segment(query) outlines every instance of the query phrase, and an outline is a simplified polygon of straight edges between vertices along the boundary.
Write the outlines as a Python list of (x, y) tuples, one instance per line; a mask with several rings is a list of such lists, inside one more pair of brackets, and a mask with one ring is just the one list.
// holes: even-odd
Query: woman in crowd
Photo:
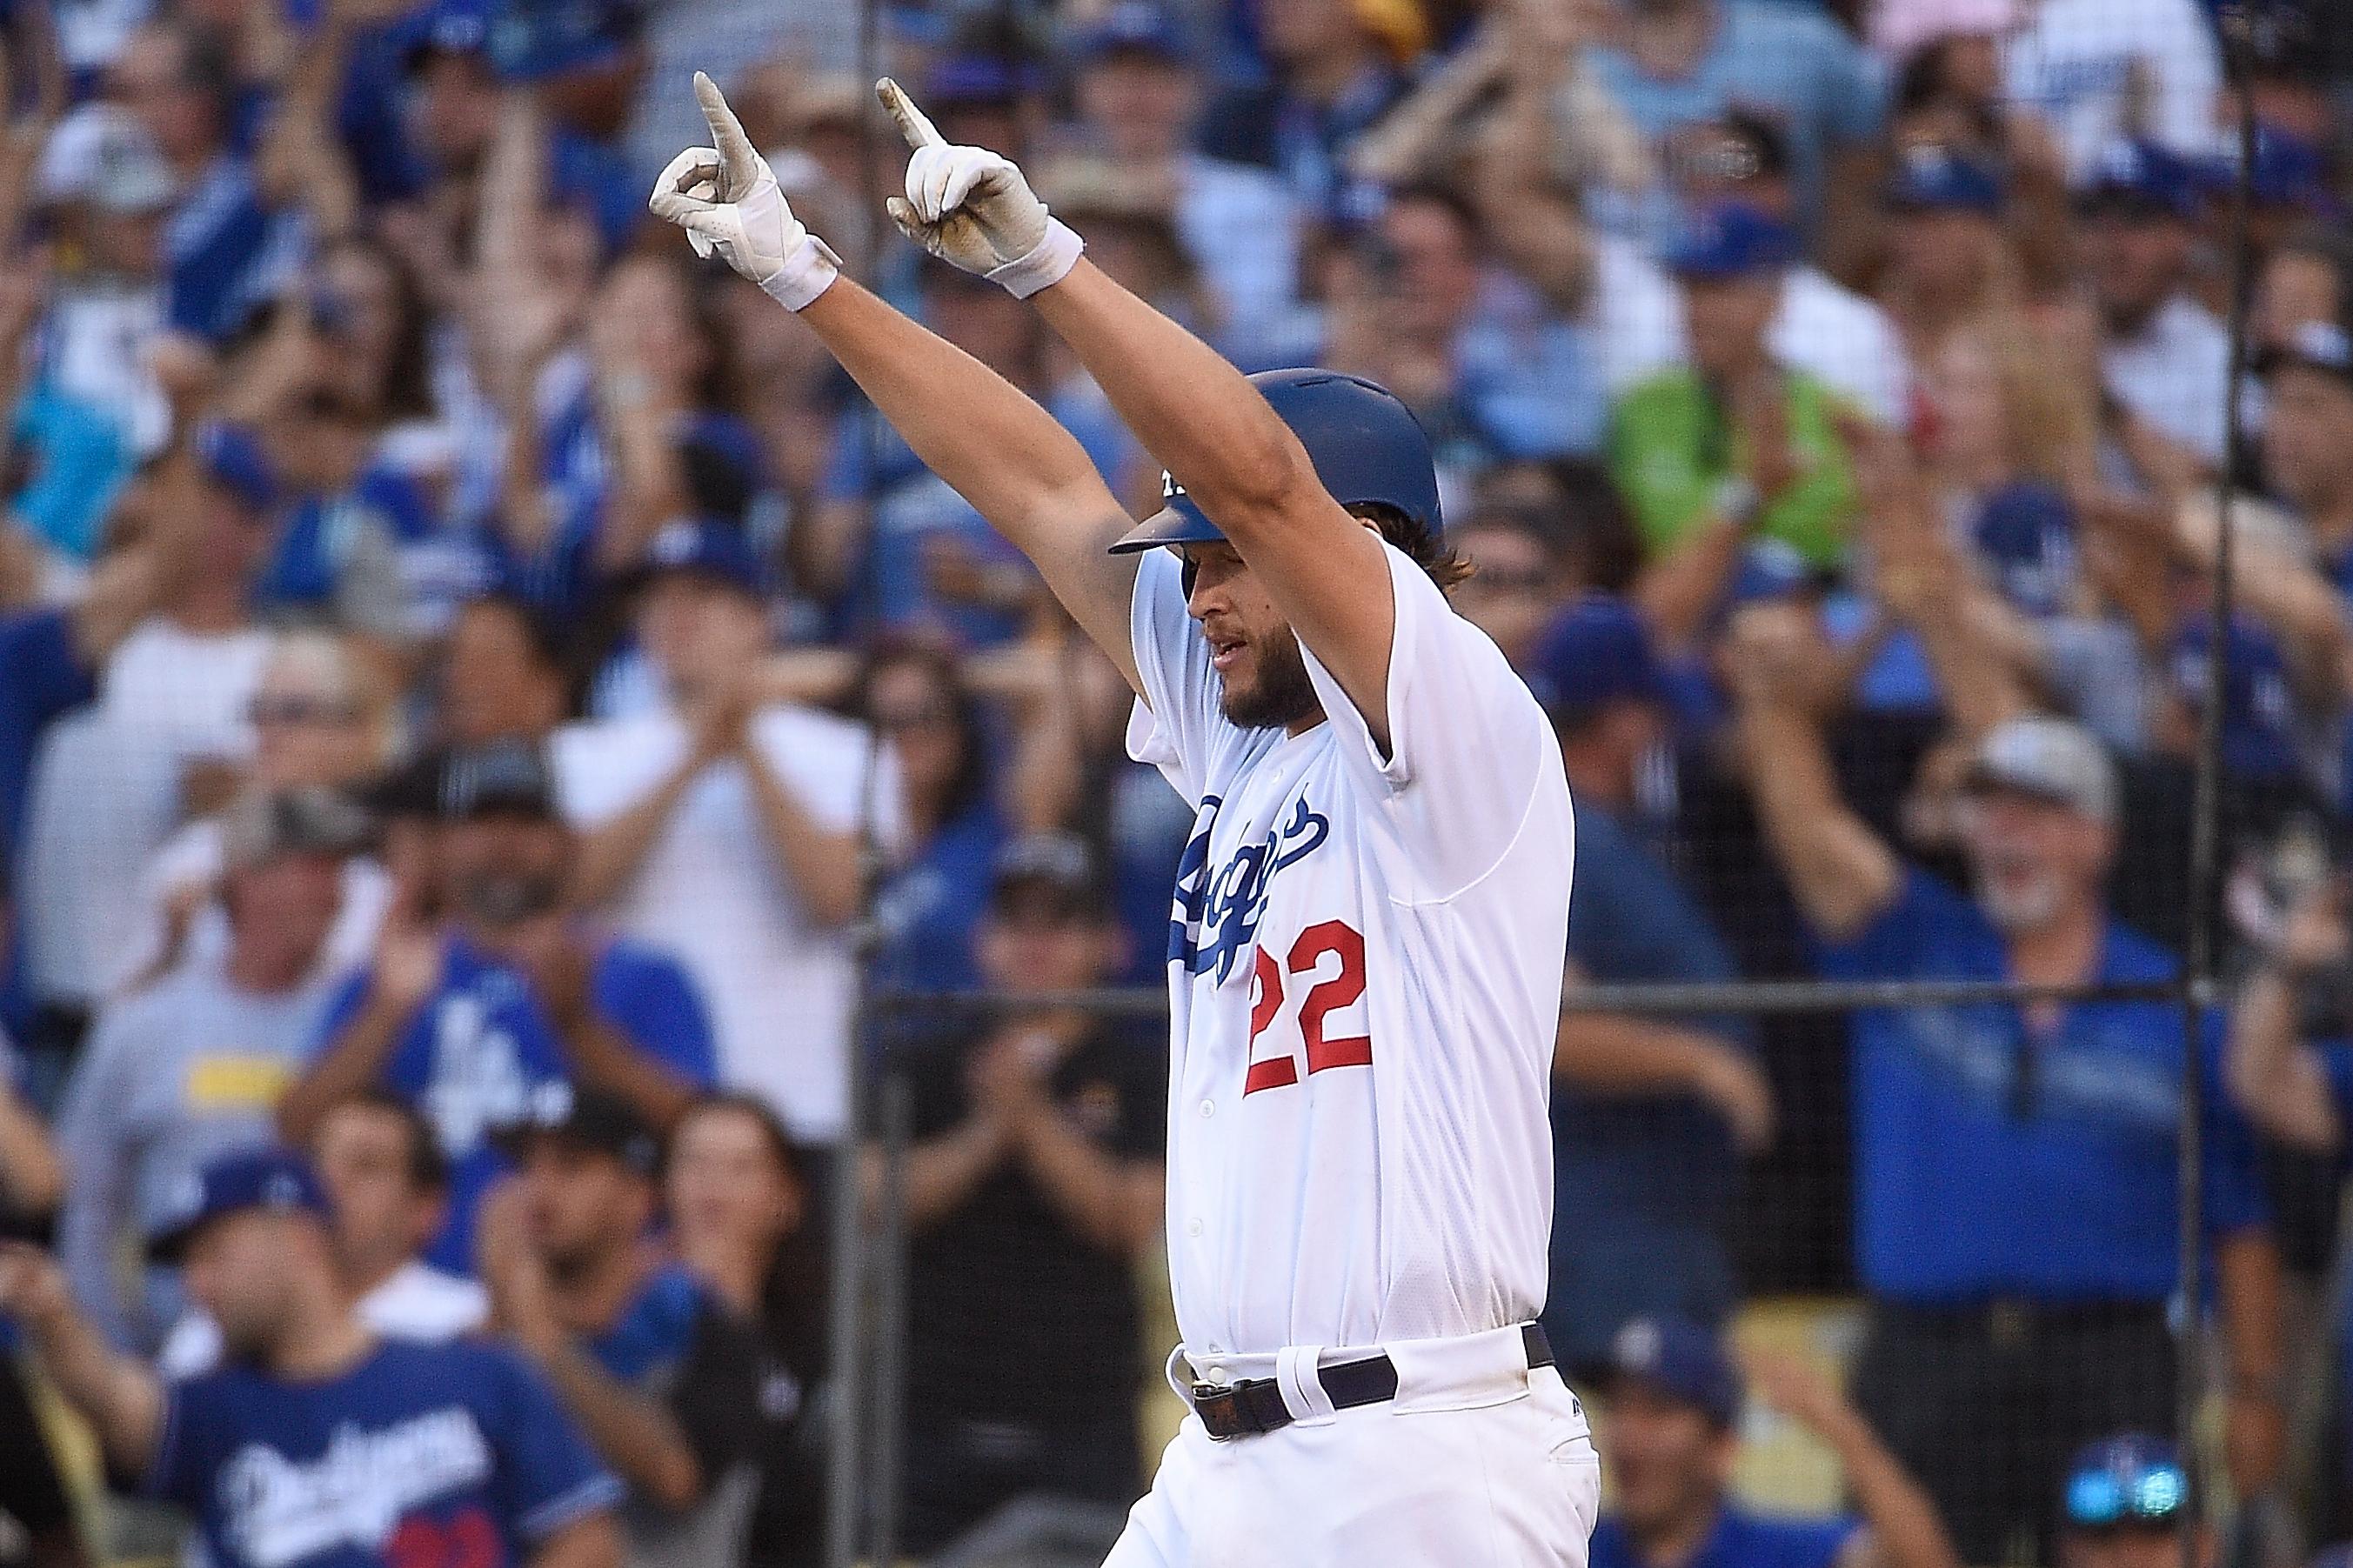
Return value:
[(746, 1568), (796, 1568), (818, 1562), (822, 1548), (823, 1456), (815, 1437), (820, 1427), (804, 1421), (825, 1372), (823, 1331), (828, 1275), (815, 1220), (816, 1194), (782, 1125), (764, 1103), (747, 1095), (719, 1093), (691, 1105), (670, 1133), (663, 1178), (672, 1245), (680, 1261), (730, 1312), (756, 1325), (768, 1357), (761, 1371), (760, 1410), (769, 1428), (757, 1447), (764, 1459), (742, 1561)]
[(954, 655), (930, 643), (886, 639), (869, 656), (856, 679), (845, 710), (872, 727), (897, 752), (903, 782), (907, 854), (879, 891), (876, 913), (884, 935), (874, 979), (882, 987), (960, 988), (976, 983), (970, 935), (988, 894), (993, 860), (1008, 832), (991, 784), (987, 742), (976, 701)]

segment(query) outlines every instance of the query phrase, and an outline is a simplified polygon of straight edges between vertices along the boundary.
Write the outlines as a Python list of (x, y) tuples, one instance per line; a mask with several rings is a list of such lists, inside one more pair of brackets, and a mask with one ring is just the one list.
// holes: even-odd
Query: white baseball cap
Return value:
[(2014, 718), (1997, 726), (1983, 738), (1968, 770), (1964, 787), (2010, 789), (2061, 804), (2103, 825), (2113, 825), (2116, 817), (2118, 787), (2114, 765), (2103, 745), (2084, 728), (2070, 721), (2044, 716)]

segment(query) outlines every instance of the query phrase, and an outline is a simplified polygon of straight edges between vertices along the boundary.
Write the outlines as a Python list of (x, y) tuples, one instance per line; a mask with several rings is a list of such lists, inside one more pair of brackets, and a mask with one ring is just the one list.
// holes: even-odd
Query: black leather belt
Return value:
[[(1191, 1389), (1192, 1406), (1211, 1438), (1221, 1441), (1273, 1432), (1293, 1422), (1275, 1379), (1250, 1379), (1222, 1386), (1196, 1383)], [(1393, 1399), (1399, 1384), (1394, 1363), (1385, 1353), (1316, 1369), (1314, 1375), (1335, 1409), (1347, 1409)], [(1529, 1370), (1555, 1364), (1542, 1325), (1530, 1321), (1520, 1328)]]

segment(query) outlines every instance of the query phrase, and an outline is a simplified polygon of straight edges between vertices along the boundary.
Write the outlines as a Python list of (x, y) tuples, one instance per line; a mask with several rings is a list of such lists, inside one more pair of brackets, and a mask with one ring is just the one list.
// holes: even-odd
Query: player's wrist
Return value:
[(764, 292), (788, 310), (798, 312), (828, 290), (840, 275), (841, 264), (839, 258), (826, 243), (804, 228), (800, 232), (798, 243), (790, 247), (779, 267), (758, 283)]
[(984, 277), (1004, 288), (1017, 299), (1025, 300), (1066, 278), (1085, 248), (1082, 238), (1059, 219), (1049, 216), (1044, 235), (1028, 253), (988, 270)]

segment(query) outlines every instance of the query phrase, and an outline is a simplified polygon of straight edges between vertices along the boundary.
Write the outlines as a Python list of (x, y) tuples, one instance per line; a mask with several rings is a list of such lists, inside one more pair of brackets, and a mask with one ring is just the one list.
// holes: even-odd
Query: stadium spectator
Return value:
[(444, 637), (459, 602), (489, 586), (496, 563), (481, 540), (446, 524), (438, 501), (455, 479), (456, 432), (443, 420), (432, 380), (430, 325), (419, 283), (397, 255), (377, 240), (353, 237), (324, 248), (296, 286), (276, 303), (261, 343), (240, 357), (222, 395), (223, 404), (261, 429), (288, 494), (283, 525), (258, 593), (275, 618), (322, 618), (402, 648)]
[(2183, 158), (2150, 142), (2130, 141), (2110, 144), (2088, 174), (2079, 201), (2086, 278), (2100, 312), (2104, 334), (2100, 363), (2108, 393), (2130, 417), (2196, 459), (2209, 474), (2221, 466), (2229, 354), (2226, 330), (2188, 292), (2198, 204), (2194, 170)]
[(1607, 1404), (1596, 1443), (1617, 1489), (1616, 1507), (1596, 1527), (1588, 1555), (1594, 1568), (1957, 1568), (1959, 1559), (1930, 1499), (1849, 1404), (1810, 1370), (1784, 1359), (1757, 1358), (1751, 1370), (1764, 1403), (1808, 1430), (1835, 1454), (1858, 1517), (1786, 1521), (1758, 1514), (1732, 1500), (1730, 1482), (1739, 1447), (1744, 1382), (1716, 1336), (1678, 1318), (1630, 1321), (1615, 1336), (1601, 1380)]
[(2278, 346), (2290, 329), (2305, 321), (2340, 320), (2353, 305), (2348, 280), (2353, 280), (2353, 237), (2334, 226), (2312, 226), (2295, 232), (2267, 256), (2258, 278), (2250, 317), (2250, 332), (2258, 349)]
[(1409, 403), (1429, 432), (1442, 472), (1451, 468), (1464, 478), (1496, 461), (1591, 453), (1602, 440), (1606, 414), (1599, 347), (1582, 323), (1556, 313), (1535, 288), (1489, 260), (1476, 210), (1443, 186), (1429, 185), (1393, 191), (1370, 237), (1339, 264), (1346, 284), (1335, 289), (1322, 363), (1378, 381)]
[(903, 784), (906, 850), (877, 892), (874, 911), (882, 943), (870, 973), (878, 986), (959, 991), (976, 983), (972, 934), (986, 905), (992, 866), (1009, 832), (995, 792), (979, 708), (954, 657), (934, 645), (884, 641), (870, 653), (858, 675), (846, 710), (894, 750)]
[(2294, 510), (2319, 565), (2342, 594), (2353, 588), (2353, 265), (2344, 270), (2345, 288), (2328, 313), (2284, 323), (2258, 363), (2263, 380), (2266, 413), (2260, 450), (2269, 492)]
[[(1449, 530), (1454, 548), (1475, 565), (1476, 571), (1455, 588), (1453, 606), (1497, 643), (1516, 669), (1527, 670), (1542, 634), (1564, 604), (1572, 601), (1585, 584), (1567, 510), (1541, 500), (1516, 503), (1491, 502), (1474, 510)], [(1596, 475), (1594, 483), (1606, 488), (1608, 480)]]
[[(1601, 1363), (1622, 1323), (1668, 1315), (1716, 1330), (1729, 1319), (1737, 1293), (1726, 1240), (1742, 1155), (1762, 1152), (1773, 1137), (1774, 1102), (1747, 1021), (1721, 1016), (1659, 1021), (1600, 1012), (1565, 1013), (1554, 1053), (1555, 1202), (1546, 1328), (1557, 1358), (1573, 1371)], [(1525, 673), (1553, 721), (1576, 806), (1579, 867), (1571, 889), (1567, 991), (1596, 984), (1731, 981), (1737, 971), (1722, 941), (1661, 856), (1641, 800), (1640, 773), (1656, 766), (1671, 735), (1662, 679), (1638, 614), (1619, 600), (1593, 595), (1570, 606), (1545, 633)]]
[(2008, 100), (2041, 117), (2059, 142), (2071, 184), (2082, 182), (2097, 166), (2107, 145), (2120, 139), (2141, 138), (2179, 158), (2203, 157), (2214, 149), (2221, 75), (2220, 54), (2207, 14), (2191, 0), (2045, 0), (2021, 8), (2021, 26), (2003, 40), (2003, 86)]
[(216, 345), (235, 335), (296, 263), (294, 215), (270, 211), (249, 161), (235, 146), (235, 69), (227, 39), (202, 22), (165, 14), (142, 23), (107, 72), (106, 91), (143, 128), (172, 173), (176, 195), (164, 230), (168, 325), (174, 331)]
[(1300, 214), (1284, 184), (1267, 170), (1206, 155), (1190, 146), (1203, 89), (1178, 14), (1153, 0), (1119, 0), (1073, 40), (1075, 130), (1112, 163), (1124, 182), (1165, 195), (1177, 232), (1218, 307), (1217, 318), (1202, 324), (1209, 340), (1248, 369), (1268, 366), (1299, 331)]
[(152, 485), (139, 487), (137, 524), (153, 531), (153, 567), (162, 579), (142, 621), (115, 644), (98, 679), (99, 701), (47, 731), (37, 757), (16, 868), (26, 945), (27, 983), (33, 1001), (72, 1013), (100, 1000), (137, 929), (145, 865), (184, 817), (203, 814), (232, 791), (235, 773), (254, 746), (248, 710), (271, 641), (252, 617), (251, 585), (268, 550), (276, 484), (258, 442), (235, 426), (208, 422), (163, 464)]
[(1915, 363), (1924, 367), (1934, 359), (1947, 335), (1963, 322), (2002, 314), (2017, 307), (2016, 267), (2004, 225), (2008, 196), (2000, 167), (1938, 145), (1910, 148), (1904, 153), (1882, 194), (1888, 217), (1889, 260), (1879, 280), (1879, 297)]
[(657, 1209), (659, 1140), (627, 1102), (585, 1089), (546, 1095), (493, 1134), (517, 1164), (516, 1176), (485, 1202), (480, 1236), (480, 1271), (491, 1292), (496, 1326), (548, 1377), (596, 1447), (629, 1488), (623, 1516), (631, 1564), (697, 1564), (727, 1561), (744, 1538), (763, 1447), (789, 1430), (764, 1407), (763, 1352), (757, 1333), (685, 1269), (661, 1257), (648, 1231)]
[(702, 1098), (681, 1117), (670, 1137), (663, 1169), (663, 1204), (677, 1259), (738, 1320), (754, 1326), (765, 1353), (754, 1378), (765, 1428), (754, 1456), (761, 1478), (742, 1555), (748, 1568), (797, 1568), (818, 1562), (823, 1537), (823, 1425), (811, 1418), (826, 1367), (823, 1318), (829, 1278), (812, 1206), (817, 1200), (780, 1121), (765, 1105), (748, 1095), (719, 1094)]
[[(2174, 1412), (2173, 1341), (2165, 1309), (2177, 1279), (2176, 1156), (2183, 1046), (2179, 1009), (2157, 1002), (2040, 1003), (1860, 1011), (1854, 1017), (1856, 1268), (1873, 1303), (1870, 1331), (1857, 1373), (1858, 1402), (1936, 1500), (1966, 1561), (1992, 1561), (2044, 1537), (2046, 1479), (2085, 1436), (2133, 1423), (2161, 1427)], [(2111, 919), (2103, 884), (2117, 844), (2117, 784), (2111, 762), (2086, 731), (2061, 721), (2019, 717), (1976, 731), (1959, 822), (1974, 900), (1905, 862), (1841, 797), (1807, 685), (1813, 637), (1799, 612), (1760, 605), (1735, 621), (1729, 654), (1749, 783), (1762, 826), (1831, 975), (1851, 978), (2005, 978), (2044, 986), (2166, 980), (2174, 959)], [(2246, 1130), (2221, 1100), (2220, 1037), (2200, 1045), (2217, 1084), (2205, 1097), (2204, 1218), (2230, 1357), (2233, 1477), (2249, 1492), (2267, 1485), (2278, 1463), (2281, 1411), (2263, 1393), (2279, 1370), (2276, 1261)], [(1949, 691), (1982, 678), (1946, 656), (1940, 672)]]
[[(348, 790), (375, 776), (394, 761), (401, 742), (395, 675), (371, 647), (334, 634), (312, 631), (282, 634), (274, 640), (247, 713), (255, 736), (249, 787), (270, 793), (322, 789)], [(116, 977), (109, 990), (135, 988), (187, 960), (214, 961), (227, 946), (215, 890), (222, 865), (222, 822), (214, 815), (187, 823), (152, 857), (142, 878), (143, 920), (132, 941), (111, 965)], [(356, 854), (343, 863), (343, 902), (320, 962), (332, 972), (346, 970), (365, 960), (391, 893), (389, 878), (374, 858)]]
[(565, 813), (582, 834), (572, 890), (584, 904), (607, 908), (622, 931), (677, 955), (711, 1006), (721, 1083), (754, 1091), (780, 1111), (797, 1138), (822, 1143), (838, 1138), (845, 1115), (844, 1060), (854, 978), (844, 925), (858, 912), (860, 829), (869, 823), (887, 852), (902, 842), (902, 791), (896, 763), (859, 725), (801, 706), (763, 703), (756, 676), (768, 640), (755, 564), (741, 534), (717, 524), (677, 524), (658, 535), (636, 611), (637, 640), (662, 682), (658, 710), (560, 731), (551, 748)]
[(438, 736), (444, 744), (476, 748), (502, 741), (543, 742), (565, 721), (571, 709), (571, 682), (559, 626), (515, 596), (501, 593), (472, 598), (457, 614), (444, 655), (438, 694)]
[[(2229, 1087), (2236, 1103), (2263, 1132), (2287, 1149), (2344, 1163), (2353, 1113), (2353, 1049), (2344, 1007), (2346, 976), (2353, 963), (2353, 932), (2348, 932), (2346, 888), (2341, 874), (2329, 874), (2310, 886), (2287, 912), (2273, 942), (2246, 981), (2232, 1016), (2228, 1064)], [(2343, 1338), (2349, 1326), (2341, 1320), (2323, 1330)], [(2340, 1415), (2349, 1401), (2341, 1377), (2337, 1393)]]
[[(312, 1160), (331, 1208), (330, 1228), (336, 1275), (361, 1324), (382, 1339), (442, 1343), (482, 1328), (488, 1317), (488, 1297), (479, 1283), (433, 1268), (419, 1257), (446, 1222), (450, 1172), (429, 1126), (415, 1107), (387, 1090), (371, 1088), (335, 1105), (321, 1123)], [(155, 1362), (166, 1379), (178, 1380), (209, 1371), (219, 1363), (222, 1349), (218, 1326), (199, 1308), (174, 1324)]]
[(1800, 233), (1810, 233), (1819, 218), (1826, 188), (1841, 161), (1879, 134), (1884, 94), (1861, 47), (1826, 14), (1743, 0), (1641, 0), (1626, 7), (1623, 37), (1590, 48), (1594, 75), (1650, 148), (1658, 180), (1639, 203), (1615, 210), (1606, 199), (1596, 203), (1609, 226), (1637, 236), (1655, 250), (1672, 242), (1679, 216), (1672, 193), (1677, 172), (1705, 144), (1705, 128), (1736, 108), (1746, 108), (1778, 121), (1787, 140), (1796, 200), (1793, 221)]
[[(1796, 258), (1782, 274), (1779, 301), (1767, 333), (1772, 352), (1785, 363), (1808, 372), (1882, 424), (1898, 425), (1905, 414), (1909, 376), (1905, 351), (1885, 312), (1871, 300), (1847, 289), (1808, 258)], [(1693, 129), (1679, 177), (1684, 200), (1702, 208), (1722, 201), (1739, 201), (1788, 226), (1799, 220), (1788, 136), (1775, 120), (1752, 109), (1734, 107), (1717, 122)], [(1673, 356), (1681, 360), (1685, 352), (1678, 341)]]
[(556, 814), (552, 783), (538, 748), (510, 742), (448, 756), (438, 782), (439, 921), (423, 918), (416, 889), (397, 889), (369, 967), (343, 984), (314, 1033), (312, 1058), (279, 1107), (278, 1126), (290, 1143), (311, 1142), (333, 1105), (371, 1085), (391, 1089), (424, 1113), (453, 1167), (449, 1218), (427, 1256), (436, 1267), (459, 1273), (471, 1268), (475, 1207), (503, 1165), (487, 1133), (575, 1083), (628, 1100), (651, 1124), (666, 1125), (714, 1075), (711, 1028), (697, 987), (671, 959), (584, 923), (566, 901), (579, 851), (578, 839)]
[(1323, 224), (1358, 225), (1377, 216), (1382, 201), (1379, 186), (1353, 176), (1348, 166), (1349, 150), (1398, 102), (1409, 86), (1406, 69), (1428, 44), (1427, 26), (1419, 8), (1371, 0), (1289, 0), (1262, 9), (1256, 18), (1269, 80), (1228, 89), (1211, 103), (1198, 131), (1199, 148), (1210, 157), (1272, 170), (1282, 179), (1300, 212)]
[(101, 1010), (59, 1111), (58, 1131), (69, 1174), (58, 1248), (82, 1309), (119, 1346), (152, 1354), (181, 1311), (181, 1283), (170, 1270), (148, 1269), (126, 1296), (114, 1264), (124, 1237), (153, 1230), (196, 1172), (215, 1154), (273, 1142), (272, 1110), (301, 1068), (338, 978), (319, 965), (343, 899), (343, 865), (364, 834), (364, 822), (351, 805), (320, 791), (242, 798), (220, 825), (221, 900), (227, 932), (225, 954), (189, 962), (151, 987)]
[(2058, 1568), (2174, 1568), (2214, 1562), (2218, 1554), (2218, 1541), (2212, 1523), (2201, 1521), (2193, 1543), (2185, 1552), (2181, 1515), (2189, 1505), (2192, 1483), (2172, 1442), (2141, 1433), (2126, 1433), (2092, 1443), (2075, 1456), (2067, 1471), (2061, 1498)]
[[(7, 894), (16, 894), (25, 858), (32, 788), (42, 748), (55, 722), (97, 700), (99, 674), (118, 645), (143, 622), (162, 594), (167, 577), (160, 543), (119, 545), (101, 557), (79, 604), (0, 616), (0, 868), (7, 871)], [(26, 1047), (71, 1048), (87, 1019), (72, 1007), (36, 1019), (22, 966), (23, 924), (11, 919), (7, 942), (0, 949), (0, 1025), (16, 1032)]]
[[(910, 1232), (904, 1541), (909, 1551), (932, 1552), (1016, 1496), (1035, 1492), (1124, 1505), (1143, 1489), (1134, 1410), (1144, 1380), (1133, 1261), (1158, 1239), (1162, 1224), (1163, 1071), (1151, 1054), (1083, 1011), (1031, 1007), (1004, 1014), (974, 1029), (902, 1050), (883, 1069), (906, 1081), (913, 1110), (904, 1201)], [(987, 987), (1000, 994), (1085, 988), (1118, 969), (1123, 942), (1093, 861), (1080, 840), (1036, 835), (1010, 844), (999, 860), (977, 950)], [(1052, 1377), (1008, 1382), (997, 1368), (1051, 1364)], [(879, 1149), (866, 1158), (869, 1198), (879, 1191)]]
[[(476, 1342), (431, 1346), (375, 1340), (352, 1312), (332, 1266), (324, 1192), (299, 1158), (269, 1149), (225, 1157), (205, 1167), (187, 1205), (150, 1243), (160, 1260), (184, 1264), (192, 1294), (221, 1326), (226, 1359), (217, 1370), (174, 1385), (115, 1349), (79, 1312), (56, 1263), (24, 1243), (0, 1243), (0, 1310), (25, 1324), (61, 1392), (92, 1426), (110, 1461), (195, 1519), (206, 1559), (222, 1568), (309, 1568), (370, 1552), (391, 1560), (461, 1553), (505, 1568), (618, 1568), (620, 1546), (610, 1511), (619, 1494), (544, 1384), (508, 1352)], [(223, 1485), (233, 1468), (251, 1484)]]
[(1637, 384), (1618, 399), (1609, 445), (1611, 473), (1632, 510), (1651, 563), (1680, 559), (1693, 571), (1726, 572), (1752, 534), (1776, 541), (1816, 568), (1835, 568), (1843, 558), (1856, 494), (1835, 418), (1844, 404), (1812, 375), (1779, 362), (1767, 336), (1795, 244), (1787, 227), (1746, 205), (1725, 202), (1698, 216), (1671, 258), (1683, 300), (1692, 362)]

